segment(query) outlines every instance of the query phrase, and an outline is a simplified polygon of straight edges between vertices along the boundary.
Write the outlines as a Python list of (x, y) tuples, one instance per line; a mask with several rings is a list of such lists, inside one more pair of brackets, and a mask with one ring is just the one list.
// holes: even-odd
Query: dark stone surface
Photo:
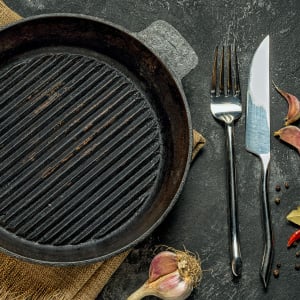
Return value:
[[(241, 246), (243, 261), (243, 274), (239, 280), (233, 280), (229, 265), (226, 187), (224, 128), (214, 120), (210, 113), (209, 104), (210, 75), (214, 47), (218, 44), (236, 42), (238, 46), (238, 53), (240, 65), (243, 101), (245, 107), (248, 75), (251, 58), (256, 48), (265, 35), (270, 34), (271, 40), (271, 79), (280, 87), (300, 97), (300, 28), (299, 24), (300, 2), (296, 0), (243, 0), (239, 1), (227, 0), (173, 0), (122, 1), (118, 0), (103, 1), (89, 0), (84, 1), (74, 0), (28, 0), (18, 1), (6, 0), (7, 4), (25, 17), (42, 13), (63, 12), (81, 13), (103, 18), (120, 25), (132, 31), (140, 31), (156, 20), (161, 19), (167, 21), (180, 31), (196, 52), (199, 58), (198, 66), (183, 79), (183, 85), (191, 110), (193, 126), (207, 138), (207, 144), (192, 166), (183, 192), (175, 207), (157, 230), (145, 241), (136, 248), (117, 271), (98, 299), (124, 299), (146, 280), (148, 268), (155, 245), (162, 244), (181, 249), (185, 247), (191, 251), (198, 253), (202, 260), (204, 275), (200, 286), (194, 290), (189, 299), (299, 299), (300, 285), (300, 273), (293, 268), (298, 259), (295, 255), (297, 248), (287, 250), (286, 245), (287, 238), (296, 228), (284, 220), (289, 211), (300, 205), (300, 157), (296, 151), (272, 137), (271, 141), (272, 151), (269, 187), (269, 197), (275, 240), (275, 255), (273, 269), (281, 262), (279, 279), (271, 276), (268, 290), (264, 290), (259, 274), (260, 265), (263, 251), (259, 188), (260, 176), (260, 161), (245, 150), (245, 113), (235, 125), (235, 144), (237, 172)], [(272, 132), (282, 127), (283, 119), (287, 112), (287, 103), (271, 87), (271, 128)], [(277, 206), (274, 201), (276, 196), (281, 196), (281, 203)], [(274, 190), (277, 184), (282, 186), (280, 193)], [(284, 189), (283, 182), (289, 182), (289, 189)]]

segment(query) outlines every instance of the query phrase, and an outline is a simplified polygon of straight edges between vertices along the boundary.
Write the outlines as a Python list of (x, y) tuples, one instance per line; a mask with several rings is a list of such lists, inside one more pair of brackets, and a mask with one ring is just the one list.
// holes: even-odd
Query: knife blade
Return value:
[(263, 282), (265, 288), (267, 288), (271, 270), (273, 257), (273, 235), (268, 197), (268, 174), (270, 158), (270, 105), (269, 58), (269, 37), (267, 35), (256, 50), (251, 63), (247, 94), (246, 127), (246, 149), (260, 158), (262, 165), (261, 187), (262, 193), (261, 201), (262, 205), (262, 216), (264, 232), (264, 250), (260, 272)]

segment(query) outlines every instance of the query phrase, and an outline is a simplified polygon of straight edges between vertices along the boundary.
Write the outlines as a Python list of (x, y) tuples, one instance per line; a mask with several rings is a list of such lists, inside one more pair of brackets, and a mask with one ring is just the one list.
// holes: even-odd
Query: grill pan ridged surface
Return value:
[(0, 69), (0, 221), (3, 228), (15, 235), (33, 243), (64, 246), (81, 244), (96, 240), (108, 235), (121, 226), (125, 226), (143, 206), (154, 191), (158, 181), (162, 160), (161, 136), (155, 113), (136, 84), (120, 71), (106, 63), (94, 58), (78, 54), (54, 53), (44, 55), (33, 55)]

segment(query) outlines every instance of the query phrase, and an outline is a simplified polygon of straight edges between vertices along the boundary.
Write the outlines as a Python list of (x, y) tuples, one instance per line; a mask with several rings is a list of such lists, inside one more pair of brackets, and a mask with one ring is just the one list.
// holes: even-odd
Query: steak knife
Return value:
[(261, 197), (262, 203), (262, 216), (264, 232), (264, 250), (260, 273), (265, 288), (267, 288), (269, 278), (272, 265), (273, 255), (273, 237), (268, 196), (268, 173), (270, 158), (270, 112), (269, 61), (269, 36), (266, 36), (257, 49), (253, 57), (250, 68), (250, 73), (248, 85), (247, 96), (246, 127), (246, 149), (260, 158), (262, 165), (262, 174), (261, 187), (262, 193)]

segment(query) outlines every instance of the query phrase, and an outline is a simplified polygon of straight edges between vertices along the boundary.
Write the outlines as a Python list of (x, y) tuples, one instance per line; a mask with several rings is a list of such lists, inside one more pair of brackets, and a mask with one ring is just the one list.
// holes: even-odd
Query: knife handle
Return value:
[(270, 276), (273, 258), (274, 253), (273, 240), (273, 234), (271, 221), (269, 205), (268, 196), (268, 177), (269, 159), (269, 155), (265, 156), (261, 155), (261, 159), (263, 167), (262, 182), (262, 217), (264, 228), (264, 251), (261, 268), (261, 272), (260, 272), (265, 288), (267, 288), (268, 283)]
[(228, 161), (228, 174), (229, 196), (229, 228), (230, 232), (231, 252), (231, 266), (233, 275), (237, 277), (241, 275), (242, 269), (242, 262), (240, 250), (240, 243), (239, 236), (237, 207), (236, 192), (236, 173), (234, 155), (234, 150), (233, 146), (234, 142), (234, 138), (233, 123), (231, 123), (226, 125), (227, 129), (227, 141), (226, 141)]

